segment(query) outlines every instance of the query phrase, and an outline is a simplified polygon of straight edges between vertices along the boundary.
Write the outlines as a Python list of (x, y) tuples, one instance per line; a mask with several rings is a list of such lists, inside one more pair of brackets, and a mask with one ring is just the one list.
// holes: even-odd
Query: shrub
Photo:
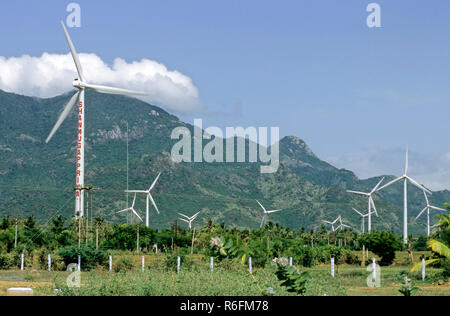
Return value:
[(0, 256), (0, 270), (5, 270), (9, 269), (12, 265), (12, 259), (10, 255), (5, 253), (1, 253)]
[(66, 266), (78, 262), (78, 256), (81, 255), (81, 269), (86, 271), (90, 271), (98, 266), (106, 266), (108, 261), (108, 257), (106, 253), (102, 250), (97, 250), (90, 246), (83, 246), (79, 248), (76, 246), (72, 246), (63, 248), (58, 251), (58, 255), (62, 258)]
[(392, 232), (384, 231), (373, 231), (359, 237), (359, 242), (364, 245), (374, 253), (382, 258), (381, 259), (379, 264), (382, 266), (387, 266), (392, 264), (395, 258), (395, 250), (401, 250), (403, 246), (401, 239)]
[(300, 273), (295, 266), (289, 266), (288, 263), (289, 262), (287, 258), (282, 258), (278, 259), (274, 259), (275, 263), (277, 264), (277, 268), (276, 275), (279, 281), (281, 281), (281, 286), (286, 287), (287, 291), (292, 293), (296, 293), (298, 295), (304, 295), (306, 291), (306, 286), (309, 279), (309, 273), (305, 272)]
[(301, 265), (304, 267), (311, 267), (314, 263), (314, 257), (313, 252), (310, 247), (305, 247), (302, 245), (298, 244), (294, 246), (288, 251), (289, 257), (290, 255), (293, 259), (294, 263), (297, 264)]

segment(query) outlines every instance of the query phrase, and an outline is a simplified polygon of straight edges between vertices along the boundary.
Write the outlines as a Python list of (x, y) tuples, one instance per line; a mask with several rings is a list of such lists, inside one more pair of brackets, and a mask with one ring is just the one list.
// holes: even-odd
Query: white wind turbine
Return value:
[(341, 221), (340, 223), (342, 223), (341, 217), (340, 215), (339, 217), (332, 222), (323, 220), (322, 222), (323, 222), (332, 226), (332, 231), (334, 232), (336, 231), (335, 226), (335, 224), (339, 221)]
[(143, 222), (142, 218), (139, 215), (134, 208), (135, 206), (136, 198), (136, 194), (135, 194), (133, 202), (131, 207), (125, 209), (118, 212), (118, 213), (122, 213), (130, 211), (142, 222)]
[(350, 226), (343, 224), (343, 222), (341, 216), (339, 216), (339, 220), (340, 224), (336, 229), (336, 231), (340, 229), (347, 228), (351, 228)]
[(416, 221), (426, 210), (427, 212), (427, 236), (430, 236), (431, 232), (430, 215), (430, 211), (433, 210), (441, 211), (446, 212), (446, 210), (442, 208), (437, 207), (430, 205), (430, 203), (427, 195), (425, 191), (424, 190), (424, 194), (426, 202), (426, 206), (419, 214), (416, 218)]
[(384, 185), (377, 190), (379, 191), (396, 183), (403, 180), (404, 182), (404, 203), (403, 226), (403, 240), (404, 244), (407, 244), (408, 234), (408, 210), (407, 191), (407, 187), (408, 181), (421, 190), (427, 193), (432, 194), (429, 190), (407, 175), (408, 167), (408, 147), (406, 150), (406, 155), (405, 168), (404, 175)]
[(86, 109), (85, 98), (85, 90), (90, 89), (102, 93), (113, 94), (136, 95), (147, 95), (141, 92), (110, 87), (90, 84), (86, 81), (77, 52), (63, 22), (61, 22), (79, 77), (73, 81), (73, 85), (78, 91), (65, 106), (56, 123), (46, 140), (46, 143), (49, 143), (51, 139), (75, 106), (77, 103), (78, 120), (77, 127), (78, 125), (76, 168), (76, 187), (75, 210), (75, 215), (82, 217), (84, 216), (84, 198), (85, 154), (85, 113)]
[(189, 229), (192, 229), (192, 224), (200, 213), (199, 211), (198, 213), (197, 213), (191, 217), (188, 216), (181, 213), (178, 213), (179, 215), (183, 217), (178, 219), (185, 222), (189, 225)]
[(259, 205), (260, 205), (264, 212), (264, 213), (260, 227), (260, 228), (264, 228), (263, 227), (267, 219), (268, 215), (273, 213), (280, 212), (280, 210), (273, 210), (267, 211), (261, 203), (257, 200), (256, 200)]
[[(365, 231), (365, 218), (369, 216), (369, 214), (363, 214), (356, 209), (354, 208), (352, 208), (353, 210), (354, 211), (361, 216), (362, 220), (361, 225), (361, 231), (364, 235)], [(374, 213), (376, 212), (372, 212), (372, 214)]]
[(161, 174), (160, 172), (148, 190), (125, 190), (126, 193), (141, 193), (146, 194), (146, 227), (149, 227), (149, 205), (150, 201), (151, 201), (158, 214), (160, 214), (159, 210), (151, 194), (151, 192), (155, 186)]
[[(368, 219), (368, 231), (371, 232), (372, 222), (371, 214), (375, 213), (378, 217), (378, 215), (373, 198), (373, 194), (376, 193), (381, 184), (384, 180), (384, 178), (382, 178), (379, 182), (372, 190), (372, 191), (368, 193), (356, 191), (347, 190), (348, 193), (350, 193), (365, 196), (368, 198), (368, 215), (367, 213)], [(372, 212), (372, 211), (372, 206), (374, 210), (374, 212)]]

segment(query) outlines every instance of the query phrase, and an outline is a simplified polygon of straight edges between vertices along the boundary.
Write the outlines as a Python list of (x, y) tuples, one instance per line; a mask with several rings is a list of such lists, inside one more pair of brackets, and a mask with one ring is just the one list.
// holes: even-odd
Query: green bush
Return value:
[(108, 262), (108, 257), (106, 253), (102, 250), (97, 250), (93, 247), (89, 246), (81, 246), (79, 249), (78, 246), (72, 246), (63, 248), (58, 251), (58, 255), (61, 257), (64, 262), (66, 267), (71, 264), (75, 263), (76, 265), (78, 262), (78, 256), (81, 255), (81, 269), (85, 271), (89, 271), (96, 268), (97, 266), (101, 266), (105, 267)]
[(373, 231), (363, 235), (359, 237), (359, 242), (381, 258), (380, 263), (379, 261), (380, 266), (387, 266), (392, 264), (395, 258), (395, 251), (402, 249), (403, 245), (401, 239), (393, 233), (388, 231)]
[(10, 255), (5, 253), (1, 253), (0, 256), (0, 270), (6, 270), (10, 268), (11, 268), (12, 264), (12, 259)]
[(293, 260), (294, 264), (298, 264), (303, 266), (304, 267), (311, 267), (314, 263), (314, 258), (313, 251), (310, 247), (305, 247), (300, 244), (296, 244), (298, 245), (294, 245), (288, 252), (288, 255), (293, 258)]

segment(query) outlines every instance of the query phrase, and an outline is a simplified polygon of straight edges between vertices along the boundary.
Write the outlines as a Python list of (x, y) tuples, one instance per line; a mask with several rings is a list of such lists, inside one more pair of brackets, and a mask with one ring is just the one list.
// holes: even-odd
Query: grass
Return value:
[[(85, 296), (130, 296), (134, 295), (143, 296), (257, 296), (264, 295), (269, 287), (273, 288), (277, 295), (287, 296), (292, 294), (287, 292), (280, 284), (275, 275), (274, 267), (268, 266), (263, 269), (254, 269), (254, 273), (250, 275), (246, 267), (238, 264), (223, 263), (216, 266), (213, 273), (209, 269), (209, 263), (200, 256), (194, 256), (189, 264), (183, 266), (180, 274), (168, 266), (158, 257), (150, 255), (146, 256), (146, 272), (140, 271), (140, 256), (131, 254), (124, 254), (136, 263), (131, 271), (116, 273), (110, 273), (103, 268), (90, 272), (83, 272), (81, 277), (82, 285), (80, 289), (71, 289), (67, 287), (65, 281), (70, 273), (66, 272), (48, 272), (36, 270), (24, 271), (0, 271), (0, 296), (5, 295), (8, 287), (30, 287), (35, 289), (35, 295), (50, 296), (56, 295)], [(405, 264), (408, 259), (406, 253), (399, 253), (394, 265), (381, 268), (381, 288), (369, 288), (365, 280), (372, 273), (364, 268), (352, 265), (342, 265), (336, 268), (336, 278), (331, 278), (329, 265), (322, 265), (311, 268), (299, 268), (309, 272), (311, 277), (307, 287), (307, 295), (318, 296), (397, 296), (401, 295), (398, 290), (403, 282), (403, 274), (409, 270), (410, 266)], [(427, 280), (422, 281), (419, 274), (408, 275), (419, 289), (417, 296), (450, 296), (450, 284), (438, 285), (438, 281), (442, 279), (439, 269), (427, 269)], [(117, 253), (114, 257), (118, 259), (121, 255)], [(56, 288), (61, 289), (57, 294)]]

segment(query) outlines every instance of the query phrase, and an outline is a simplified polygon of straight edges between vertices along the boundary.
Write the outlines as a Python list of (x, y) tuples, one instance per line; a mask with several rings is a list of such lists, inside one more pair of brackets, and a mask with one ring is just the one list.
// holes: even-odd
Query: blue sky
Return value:
[[(205, 126), (279, 126), (281, 136), (294, 135), (304, 139), (318, 156), (338, 166), (352, 170), (362, 177), (385, 173), (401, 174), (404, 147), (408, 144), (411, 150), (411, 174), (433, 188), (450, 188), (450, 146), (448, 139), (450, 128), (448, 123), (450, 94), (448, 87), (450, 72), (450, 3), (446, 1), (378, 1), (382, 10), (382, 28), (368, 28), (366, 7), (371, 1), (356, 0), (276, 1), (253, 0), (239, 1), (209, 1), (205, 0), (169, 1), (80, 1), (82, 12), (82, 27), (69, 29), (79, 53), (94, 53), (110, 65), (117, 56), (131, 62), (146, 59), (155, 61), (190, 78), (198, 91), (198, 97), (208, 114), (184, 113), (178, 116), (192, 123), (193, 117), (203, 117)], [(46, 0), (44, 6), (36, 1), (17, 0), (1, 4), (0, 17), (1, 56), (6, 58), (23, 55), (40, 56), (44, 53), (67, 54), (67, 47), (58, 23), (67, 17), (66, 6), (72, 1)]]

